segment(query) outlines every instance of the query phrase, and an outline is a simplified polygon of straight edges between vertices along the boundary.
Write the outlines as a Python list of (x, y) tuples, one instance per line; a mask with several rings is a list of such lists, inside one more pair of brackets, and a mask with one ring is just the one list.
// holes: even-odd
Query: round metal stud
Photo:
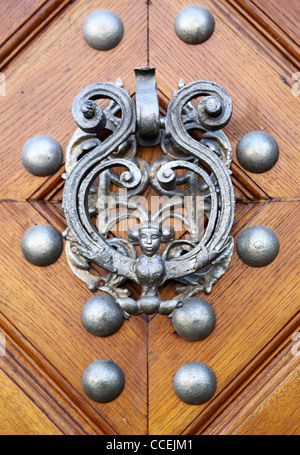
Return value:
[(87, 43), (93, 48), (99, 50), (108, 50), (116, 47), (123, 38), (124, 30), (123, 24), (119, 16), (110, 10), (103, 9), (101, 10), (97, 10), (90, 14), (86, 19), (83, 26), (83, 35)]
[(172, 313), (172, 320), (173, 326), (178, 335), (190, 341), (197, 341), (205, 338), (213, 331), (215, 324), (215, 314), (211, 305), (206, 301), (202, 299), (193, 297), (183, 300), (182, 307), (176, 308)]
[(109, 336), (118, 331), (123, 322), (124, 316), (124, 312), (113, 297), (109, 295), (96, 295), (89, 299), (84, 306), (81, 314), (82, 322), (87, 331), (94, 335), (104, 337)]
[(104, 403), (111, 402), (119, 396), (123, 390), (125, 385), (125, 378), (122, 369), (115, 363), (109, 360), (98, 360), (89, 365), (84, 372), (82, 378), (82, 384), (84, 391), (88, 397), (97, 402)]
[(215, 23), (213, 15), (205, 8), (201, 6), (197, 5), (189, 5), (191, 6), (184, 7), (178, 14), (175, 20), (175, 29), (176, 33), (180, 39), (189, 44), (199, 44), (207, 40), (211, 36), (214, 31)]
[(21, 247), (25, 258), (32, 264), (39, 266), (47, 266), (54, 263), (61, 255), (63, 248), (63, 244), (62, 235), (54, 227), (47, 225), (36, 225), (28, 230), (23, 237)]
[(21, 153), (21, 157), (23, 165), (28, 172), (36, 176), (46, 176), (51, 175), (58, 171), (62, 163), (63, 157), (62, 149), (59, 143), (51, 137), (45, 135), (41, 135), (29, 139), (24, 146)]
[(207, 365), (201, 362), (189, 362), (179, 368), (174, 377), (173, 384), (176, 395), (185, 403), (193, 405), (198, 405), (206, 402), (214, 395), (217, 384), (216, 377), (212, 369)]
[(269, 227), (258, 225), (246, 228), (240, 235), (237, 240), (237, 251), (239, 256), (245, 264), (254, 267), (263, 267), (268, 265), (274, 261), (278, 254), (279, 250), (279, 241), (275, 233)]
[(262, 131), (254, 131), (248, 133), (242, 137), (237, 145), (236, 154), (237, 152), (237, 158), (242, 167), (251, 173), (262, 173), (271, 169), (277, 161), (279, 156), (279, 148), (276, 141), (269, 133)]

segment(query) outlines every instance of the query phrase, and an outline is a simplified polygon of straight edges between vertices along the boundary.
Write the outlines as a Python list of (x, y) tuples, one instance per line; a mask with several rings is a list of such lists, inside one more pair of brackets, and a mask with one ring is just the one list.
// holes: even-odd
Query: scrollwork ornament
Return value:
[[(120, 83), (106, 83), (90, 85), (75, 97), (72, 113), (78, 127), (67, 148), (63, 207), (68, 227), (64, 235), (66, 239), (66, 254), (70, 267), (77, 277), (86, 283), (92, 292), (102, 291), (111, 295), (124, 312), (124, 316), (159, 313), (171, 316), (174, 309), (182, 307), (186, 299), (202, 291), (208, 293), (225, 272), (232, 256), (233, 246), (231, 231), (234, 214), (234, 194), (229, 170), (232, 159), (231, 145), (222, 129), (231, 120), (232, 104), (228, 94), (220, 85), (209, 81), (199, 81), (186, 85), (182, 82), (169, 103), (166, 118), (160, 118), (153, 68), (136, 69), (138, 107)], [(136, 157), (139, 144), (149, 145), (159, 143), (163, 154), (151, 165), (140, 157)], [(151, 186), (165, 201), (157, 209), (150, 212), (138, 200)], [(110, 236), (113, 226), (126, 219), (135, 219), (135, 224), (127, 231), (127, 238)], [(173, 279), (179, 284), (174, 297), (167, 301), (161, 299), (159, 290), (165, 282)], [(176, 240), (174, 229), (168, 222), (166, 214), (171, 212), (171, 217), (181, 222), (190, 237)], [(130, 280), (138, 284), (141, 290), (140, 297), (134, 300), (124, 284)], [(202, 232), (199, 228), (199, 216), (201, 209), (208, 222)], [(112, 215), (107, 212), (106, 202), (109, 197), (113, 202), (117, 211)], [(187, 201), (185, 213), (175, 212), (175, 207)], [(202, 135), (201, 139), (194, 139), (189, 132), (195, 128)], [(105, 129), (110, 132), (110, 136), (103, 140), (100, 133)], [(104, 98), (110, 101), (106, 109), (99, 104)], [(201, 97), (198, 105), (194, 102)]]

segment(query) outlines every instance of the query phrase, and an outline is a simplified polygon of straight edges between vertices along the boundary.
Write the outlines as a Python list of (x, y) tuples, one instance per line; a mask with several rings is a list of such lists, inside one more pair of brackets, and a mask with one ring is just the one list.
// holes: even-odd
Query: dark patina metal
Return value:
[[(92, 291), (101, 290), (111, 295), (124, 312), (124, 316), (159, 313), (171, 315), (175, 308), (181, 307), (184, 300), (202, 290), (209, 294), (213, 285), (224, 273), (229, 263), (233, 249), (231, 230), (234, 214), (234, 195), (229, 168), (233, 157), (229, 141), (221, 129), (229, 122), (232, 111), (232, 103), (226, 91), (216, 83), (208, 81), (200, 81), (181, 86), (169, 104), (166, 118), (160, 118), (154, 67), (135, 68), (136, 80), (136, 104), (119, 83), (109, 83), (95, 84), (81, 91), (73, 103), (73, 116), (79, 128), (71, 139), (66, 156), (66, 181), (64, 189), (63, 206), (68, 226), (64, 235), (67, 240), (66, 250), (69, 263), (76, 275), (88, 284)], [(155, 213), (150, 213), (137, 206), (134, 197), (143, 193), (150, 184), (159, 195), (183, 197), (189, 196), (187, 216), (181, 218), (188, 228), (190, 240), (175, 240), (172, 227), (164, 225), (164, 210), (172, 208), (170, 204)], [(108, 193), (111, 182), (127, 190), (127, 204), (129, 208), (125, 216), (130, 216), (133, 210), (139, 210), (139, 224), (130, 230), (127, 239), (106, 237), (115, 220), (103, 217), (101, 202)], [(163, 154), (150, 166), (144, 159), (134, 157), (140, 140), (150, 143), (160, 141)], [(160, 297), (159, 288), (168, 280), (176, 280), (181, 284), (174, 299), (163, 301)], [(203, 209), (209, 220), (201, 239), (198, 232), (196, 194), (203, 195)], [(118, 286), (127, 280), (133, 280), (141, 286), (141, 295), (138, 300), (132, 299), (127, 290)], [(97, 276), (89, 271), (93, 263), (108, 271), (107, 275)], [(101, 143), (96, 133), (104, 127), (113, 134)], [(188, 133), (191, 128), (202, 131), (202, 140), (196, 140)], [(103, 98), (112, 100), (104, 111), (96, 101)], [(119, 177), (113, 172), (113, 168), (122, 166), (125, 170)], [(98, 216), (98, 230), (91, 220), (91, 212)], [(162, 254), (158, 252), (161, 243), (168, 243)], [(177, 190), (177, 185), (186, 184), (187, 191)], [(201, 97), (200, 103), (195, 107), (191, 100)], [(140, 257), (136, 255), (135, 244), (139, 245), (141, 252)], [(183, 177), (178, 177), (176, 173), (179, 169), (185, 171)], [(95, 178), (99, 178), (98, 188), (94, 187)], [(201, 271), (209, 265), (209, 270)], [(119, 197), (119, 206), (123, 203)]]

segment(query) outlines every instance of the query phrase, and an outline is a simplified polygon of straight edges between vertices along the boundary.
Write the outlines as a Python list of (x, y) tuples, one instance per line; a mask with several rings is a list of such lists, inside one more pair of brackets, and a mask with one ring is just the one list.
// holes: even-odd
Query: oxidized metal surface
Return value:
[(215, 375), (212, 369), (207, 365), (201, 362), (188, 362), (179, 368), (176, 373), (173, 380), (174, 389), (177, 396), (184, 402), (191, 405), (198, 405), (207, 402), (215, 393), (217, 383)]
[(116, 303), (114, 298), (109, 295), (96, 295), (87, 301), (83, 308), (81, 316), (83, 324), (87, 331), (96, 336), (109, 336), (118, 331), (122, 324), (124, 319), (124, 314), (120, 306)]
[(279, 157), (279, 148), (276, 141), (269, 133), (262, 131), (252, 131), (242, 137), (237, 145), (236, 154), (237, 152), (237, 158), (239, 162), (243, 167), (245, 169), (253, 173), (263, 173), (271, 169), (276, 163)]
[(117, 46), (123, 38), (124, 30), (122, 21), (118, 15), (110, 10), (103, 9), (101, 10), (97, 10), (90, 14), (86, 19), (83, 26), (83, 35), (87, 43), (93, 48), (99, 50), (108, 50)]
[(23, 236), (21, 247), (25, 258), (32, 264), (39, 266), (47, 266), (53, 264), (61, 255), (63, 248), (63, 243), (61, 234), (53, 227), (49, 225), (36, 225), (29, 229)]
[[(203, 290), (209, 294), (214, 283), (225, 273), (233, 251), (233, 242), (230, 234), (234, 215), (234, 197), (229, 168), (232, 158), (232, 151), (228, 140), (221, 129), (229, 122), (232, 111), (232, 104), (229, 96), (223, 88), (214, 82), (200, 81), (181, 86), (169, 104), (166, 118), (158, 118), (158, 105), (153, 68), (136, 69), (137, 79), (137, 107), (120, 82), (95, 84), (81, 91), (75, 99), (73, 106), (73, 116), (79, 128), (71, 139), (66, 156), (66, 169), (63, 205), (68, 227), (64, 235), (67, 240), (66, 251), (69, 264), (76, 275), (88, 284), (92, 291), (101, 290), (111, 295), (123, 310), (125, 317), (142, 313), (171, 314), (174, 309), (182, 306), (182, 301)], [(139, 136), (156, 140), (159, 134), (163, 155), (150, 165), (141, 158), (135, 158)], [(151, 213), (137, 201), (137, 197), (143, 194), (150, 184), (166, 201)], [(108, 237), (113, 226), (119, 221), (131, 217), (137, 219), (137, 224), (129, 229), (127, 238)], [(164, 302), (160, 297), (159, 289), (168, 280), (177, 280), (181, 285), (173, 299)], [(170, 219), (170, 212), (183, 223), (189, 234), (188, 238), (182, 240), (174, 238), (174, 228), (167, 223)], [(137, 300), (130, 298), (128, 289), (119, 286), (128, 280), (132, 280), (141, 286), (141, 297)], [(108, 197), (113, 198), (117, 207), (126, 209), (119, 212), (119, 217), (109, 215), (106, 208)], [(113, 133), (105, 140), (101, 142), (96, 133), (104, 127)], [(108, 272), (103, 275), (92, 273), (90, 268), (93, 263)], [(189, 129), (197, 129), (203, 133), (200, 141), (193, 138), (189, 133)], [(105, 110), (94, 100), (108, 98), (111, 102)], [(198, 216), (202, 211), (208, 223), (202, 232)], [(185, 213), (174, 213), (174, 206), (186, 202)], [(111, 191), (112, 184), (126, 191), (126, 199), (123, 192)], [(198, 97), (203, 97), (196, 108), (191, 101)], [(143, 81), (145, 81), (145, 107), (143, 103)], [(115, 169), (120, 167), (124, 169), (120, 175), (116, 175)], [(138, 245), (142, 253), (138, 256), (134, 245)], [(162, 243), (167, 244), (163, 252), (159, 252)], [(96, 222), (92, 222), (92, 216), (96, 216)], [(209, 265), (209, 270), (200, 271)]]
[(51, 137), (44, 135), (40, 135), (32, 138), (27, 141), (22, 150), (21, 157), (23, 165), (28, 172), (36, 176), (47, 176), (53, 174), (58, 171), (62, 163), (63, 157), (62, 149), (59, 143)]
[(213, 15), (205, 8), (199, 5), (191, 5), (183, 8), (177, 15), (175, 21), (175, 29), (176, 33), (180, 39), (189, 44), (199, 44), (205, 41), (210, 38), (214, 31), (215, 23)]
[(84, 372), (82, 378), (82, 385), (85, 392), (92, 400), (102, 403), (107, 403), (117, 398), (123, 391), (125, 384), (125, 378), (122, 369), (115, 363), (109, 360), (98, 360), (89, 365)]
[(206, 338), (213, 330), (215, 326), (215, 314), (211, 305), (205, 300), (196, 297), (192, 297), (182, 301), (182, 307), (176, 308), (172, 313), (172, 323), (177, 334), (186, 339), (192, 341), (197, 341)]
[(155, 67), (142, 67), (140, 68), (135, 68), (136, 92), (136, 103), (137, 125), (139, 139), (139, 143), (142, 144), (147, 145), (147, 139), (153, 146), (153, 141), (158, 137), (160, 129), (160, 123), (159, 104), (157, 94), (157, 86), (155, 78)]
[(279, 240), (275, 233), (268, 227), (260, 225), (250, 226), (243, 231), (238, 238), (237, 243), (237, 251), (240, 258), (248, 265), (254, 267), (263, 267), (268, 265), (274, 261), (279, 252)]

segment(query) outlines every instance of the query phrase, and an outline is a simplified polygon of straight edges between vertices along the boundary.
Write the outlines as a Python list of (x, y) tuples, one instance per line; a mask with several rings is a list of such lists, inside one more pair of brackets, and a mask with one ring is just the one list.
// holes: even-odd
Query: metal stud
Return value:
[(191, 5), (182, 9), (178, 14), (175, 20), (175, 29), (176, 33), (180, 39), (189, 44), (199, 44), (207, 40), (211, 36), (214, 31), (215, 23), (213, 15), (205, 8), (201, 6), (197, 5)]
[(84, 391), (88, 397), (97, 402), (105, 403), (110, 402), (117, 398), (123, 390), (125, 385), (125, 378), (122, 369), (115, 363), (109, 360), (98, 360), (89, 365), (84, 372), (82, 378), (82, 384)]
[(179, 368), (174, 377), (173, 384), (176, 395), (185, 403), (193, 405), (198, 405), (206, 402), (214, 395), (217, 384), (216, 377), (212, 369), (207, 365), (201, 362), (188, 362)]
[(28, 230), (23, 237), (21, 247), (25, 258), (31, 263), (38, 266), (47, 266), (54, 263), (61, 255), (63, 248), (63, 243), (61, 234), (54, 227), (47, 225), (36, 225)]
[(124, 316), (124, 312), (111, 295), (95, 295), (87, 301), (83, 308), (81, 318), (82, 316), (82, 322), (87, 331), (94, 335), (104, 337), (109, 336), (119, 330), (123, 322)]
[(236, 152), (238, 161), (243, 167), (245, 169), (253, 173), (262, 173), (271, 169), (277, 161), (279, 156), (279, 148), (276, 141), (269, 133), (262, 131), (252, 131), (241, 138), (237, 146)]
[(40, 135), (32, 138), (27, 141), (22, 150), (21, 157), (23, 165), (28, 172), (36, 176), (46, 176), (51, 175), (58, 171), (62, 163), (63, 157), (62, 149), (59, 143), (54, 139), (46, 135)]
[(103, 9), (101, 10), (97, 10), (90, 14), (86, 19), (83, 26), (83, 35), (87, 43), (93, 48), (99, 50), (108, 50), (113, 48), (119, 44), (123, 37), (124, 31), (123, 23), (119, 16), (110, 10)]
[(211, 305), (206, 301), (196, 297), (184, 299), (181, 306), (183, 307), (177, 308), (172, 312), (172, 321), (175, 331), (182, 337), (188, 340), (193, 341), (201, 340), (205, 338), (213, 331), (215, 324), (215, 314)]
[(237, 240), (237, 251), (239, 256), (245, 264), (254, 267), (263, 267), (268, 265), (274, 261), (278, 254), (279, 250), (279, 241), (275, 233), (269, 227), (258, 225), (246, 228), (240, 235)]

